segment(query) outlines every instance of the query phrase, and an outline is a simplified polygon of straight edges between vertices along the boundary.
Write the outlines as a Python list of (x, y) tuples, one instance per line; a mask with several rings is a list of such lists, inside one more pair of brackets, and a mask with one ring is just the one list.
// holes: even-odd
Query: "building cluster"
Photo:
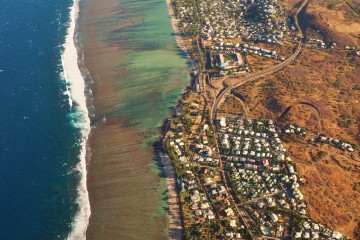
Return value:
[[(179, 25), (183, 35), (190, 37), (200, 36), (204, 47), (208, 48), (213, 54), (213, 62), (217, 62), (218, 53), (231, 52), (235, 55), (240, 53), (243, 56), (248, 55), (260, 56), (270, 59), (284, 61), (284, 57), (271, 47), (255, 46), (259, 43), (265, 43), (261, 45), (270, 45), (283, 46), (285, 39), (291, 39), (290, 35), (294, 33), (289, 28), (296, 32), (296, 29), (289, 19), (285, 16), (281, 0), (215, 0), (201, 0), (195, 5), (196, 1), (184, 0), (175, 1), (177, 16), (180, 21)], [(226, 67), (236, 66), (241, 68), (245, 65), (239, 61), (234, 61), (235, 65), (226, 64)], [(249, 69), (240, 69), (241, 73), (248, 72)], [(224, 70), (221, 63), (218, 67)]]
[(201, 36), (206, 40), (211, 41), (214, 43), (220, 42), (224, 39), (242, 39), (245, 41), (268, 42), (266, 43), (282, 44), (281, 40), (288, 29), (286, 20), (281, 2), (277, 0), (231, 0), (227, 1), (221, 0), (212, 1), (208, 0), (201, 0), (199, 4), (199, 8), (201, 19)]
[(300, 126), (295, 125), (291, 124), (289, 124), (285, 125), (285, 126), (281, 128), (281, 132), (284, 134), (294, 134), (294, 133), (301, 136), (306, 136), (307, 132), (306, 129), (305, 129)]
[[(178, 184), (180, 189), (180, 193), (184, 193), (187, 197), (188, 207), (188, 215), (195, 224), (206, 221), (213, 221), (215, 217), (214, 212), (210, 204), (209, 205), (209, 200), (199, 183), (199, 179), (194, 171), (191, 158), (185, 155), (185, 149), (179, 150), (183, 148), (182, 143), (187, 140), (181, 137), (183, 134), (180, 132), (175, 135), (169, 136), (167, 140), (169, 144), (169, 150), (175, 152), (176, 156), (173, 156), (176, 160), (178, 171), (177, 170)], [(212, 183), (212, 179), (215, 173), (208, 173), (208, 177), (204, 180), (207, 183)]]
[(281, 54), (277, 53), (277, 51), (264, 48), (257, 47), (253, 45), (249, 44), (242, 44), (238, 43), (226, 42), (225, 43), (221, 41), (221, 42), (217, 43), (217, 45), (210, 46), (211, 49), (222, 53), (225, 51), (225, 52), (229, 52), (233, 54), (240, 53), (244, 55), (248, 54), (253, 55), (262, 56), (269, 59), (284, 61), (285, 59)]
[[(310, 45), (325, 49), (326, 48), (328, 48), (328, 46), (323, 40), (314, 38), (310, 38), (309, 37), (308, 42)], [(336, 45), (336, 43), (335, 43), (331, 45), (330, 44), (329, 48), (334, 48)]]
[(173, 161), (179, 191), (186, 236), (190, 237), (209, 239), (246, 239), (256, 236), (263, 236), (279, 238), (289, 236), (293, 239), (325, 239), (332, 237), (343, 239), (342, 235), (312, 221), (309, 217), (300, 187), (301, 182), (296, 171), (296, 166), (288, 155), (279, 137), (279, 131), (292, 133), (303, 134), (305, 130), (294, 125), (289, 125), (282, 128), (276, 127), (272, 120), (251, 120), (239, 115), (225, 114), (217, 118), (215, 128), (201, 118), (198, 113), (204, 108), (205, 102), (192, 99), (177, 108), (177, 117), (172, 120), (167, 134), (164, 141), (165, 148)]
[[(177, 117), (169, 129), (172, 133), (166, 136), (165, 143), (168, 154), (172, 158), (176, 173), (186, 231), (193, 236), (214, 237), (215, 235), (219, 239), (242, 239), (246, 234), (245, 228), (238, 219), (235, 203), (231, 200), (229, 191), (225, 186), (225, 182), (221, 180), (220, 171), (220, 155), (216, 148), (216, 141), (214, 140), (214, 132), (208, 124), (197, 121), (198, 117), (193, 113), (197, 112), (203, 107), (202, 103), (196, 103), (193, 101), (188, 104), (183, 104), (182, 108), (177, 108)], [(209, 227), (217, 224), (221, 226), (222, 231)], [(186, 127), (190, 120), (191, 126)], [(187, 117), (184, 117), (186, 111)]]
[(295, 227), (295, 233), (293, 239), (346, 239), (345, 235), (344, 237), (340, 232), (330, 230), (329, 228), (323, 225), (314, 222), (309, 219), (308, 220), (298, 221), (297, 225)]
[[(249, 214), (252, 222), (254, 234), (259, 231), (261, 235), (272, 237), (283, 237), (287, 234), (292, 234), (295, 239), (296, 234), (301, 238), (324, 239), (327, 235), (323, 232), (310, 229), (306, 230), (302, 229), (300, 235), (294, 231), (298, 229), (295, 223), (292, 233), (284, 232), (287, 227), (286, 223), (295, 215), (300, 219), (304, 219), (312, 225), (317, 226), (309, 218), (306, 205), (303, 199), (303, 195), (300, 190), (300, 180), (296, 172), (296, 166), (287, 155), (284, 147), (281, 142), (277, 129), (271, 120), (266, 121), (262, 120), (254, 120), (246, 119), (242, 116), (238, 116), (226, 115), (218, 119), (218, 126), (223, 158), (227, 163), (227, 173), (229, 177), (231, 188), (235, 193), (239, 202)], [(303, 134), (304, 130), (299, 127), (289, 125), (284, 127), (281, 131)]]
[(311, 138), (312, 142), (317, 142), (322, 143), (329, 144), (337, 148), (342, 150), (346, 150), (350, 152), (354, 152), (354, 150), (355, 150), (353, 145), (344, 141), (334, 138), (323, 135), (325, 134), (321, 134), (316, 137), (317, 138), (312, 139)]
[(308, 43), (312, 46), (319, 48), (326, 49), (340, 49), (354, 51), (358, 49), (354, 46), (344, 45), (339, 45), (335, 42), (326, 42), (321, 39), (314, 38), (310, 37), (309, 39), (308, 37)]

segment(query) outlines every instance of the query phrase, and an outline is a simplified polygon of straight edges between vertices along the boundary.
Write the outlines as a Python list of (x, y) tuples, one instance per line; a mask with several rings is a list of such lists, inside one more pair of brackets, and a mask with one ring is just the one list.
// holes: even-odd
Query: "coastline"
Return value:
[(198, 70), (197, 64), (195, 60), (192, 59), (185, 44), (185, 39), (181, 36), (180, 31), (178, 25), (179, 21), (176, 17), (175, 14), (171, 0), (166, 0), (166, 3), (170, 19), (171, 24), (174, 31), (176, 42), (178, 46), (187, 57), (193, 69)]
[(81, 140), (79, 144), (80, 149), (79, 162), (74, 170), (78, 171), (81, 177), (77, 189), (77, 199), (78, 209), (74, 217), (68, 239), (85, 239), (91, 213), (88, 190), (87, 187), (87, 171), (88, 149), (88, 141), (91, 129), (90, 124), (89, 112), (87, 104), (89, 100), (88, 95), (89, 90), (84, 77), (84, 69), (87, 69), (82, 65), (83, 60), (80, 47), (78, 39), (78, 22), (80, 7), (80, 0), (74, 0), (73, 4), (70, 9), (70, 15), (69, 24), (65, 41), (63, 45), (64, 49), (61, 56), (63, 71), (63, 75), (64, 79), (67, 84), (66, 94), (68, 94), (70, 110), (69, 117), (71, 121), (70, 123), (74, 128), (79, 129), (82, 136)]
[[(184, 235), (184, 224), (182, 215), (181, 210), (181, 205), (179, 197), (179, 193), (176, 182), (177, 182), (177, 178), (172, 163), (172, 161), (166, 153), (160, 152), (159, 156), (161, 160), (166, 177), (166, 182), (168, 190), (168, 214), (169, 230), (169, 234), (170, 240), (182, 239)], [(192, 59), (189, 53), (185, 43), (185, 39), (181, 35), (178, 26), (179, 21), (176, 17), (171, 0), (166, 0), (166, 3), (172, 27), (174, 31), (176, 42), (178, 46), (181, 50), (187, 57), (193, 69), (194, 70), (198, 71), (198, 67), (196, 61)]]
[(167, 200), (168, 204), (168, 208), (169, 234), (170, 240), (175, 240), (182, 239), (184, 230), (183, 227), (183, 223), (181, 211), (181, 205), (179, 199), (178, 191), (176, 181), (177, 179), (171, 161), (169, 157), (166, 153), (160, 152), (159, 155), (166, 177), (165, 181), (166, 181), (168, 192), (168, 198)]

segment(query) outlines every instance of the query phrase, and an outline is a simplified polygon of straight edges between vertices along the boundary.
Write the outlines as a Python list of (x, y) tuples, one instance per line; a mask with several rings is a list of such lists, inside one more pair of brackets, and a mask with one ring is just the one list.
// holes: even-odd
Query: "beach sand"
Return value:
[(160, 153), (161, 162), (162, 162), (164, 170), (166, 177), (166, 181), (168, 189), (168, 201), (167, 199), (168, 204), (169, 230), (171, 240), (181, 239), (183, 235), (183, 227), (181, 211), (181, 205), (180, 205), (178, 193), (176, 185), (176, 176), (172, 165), (171, 160), (166, 154)]
[(172, 0), (166, 0), (166, 2), (169, 14), (170, 15), (172, 28), (173, 28), (176, 39), (177, 44), (184, 53), (188, 58), (189, 62), (190, 62), (192, 67), (194, 70), (198, 70), (197, 64), (196, 61), (193, 60), (188, 53), (188, 51), (187, 46), (191, 43), (189, 43), (181, 36), (179, 26), (178, 28), (179, 21), (176, 17), (175, 14), (171, 1)]
[[(89, 141), (91, 158), (88, 163), (88, 186), (91, 208), (91, 215), (86, 239), (168, 239), (170, 234), (172, 239), (179, 239), (181, 234), (180, 216), (175, 187), (175, 181), (170, 162), (162, 163), (157, 159), (152, 146), (147, 143), (158, 135), (158, 128), (164, 118), (169, 115), (169, 107), (174, 105), (181, 92), (189, 82), (188, 68), (185, 55), (179, 53), (172, 35), (165, 3), (141, 2), (142, 8), (152, 13), (157, 11), (162, 14), (151, 14), (146, 20), (154, 22), (149, 25), (142, 17), (137, 3), (113, 0), (83, 0), (81, 4), (80, 17), (80, 40), (84, 49), (84, 61), (94, 81), (92, 85), (96, 114), (93, 120), (93, 127)], [(135, 31), (144, 39), (131, 38)], [(170, 208), (168, 220), (167, 218), (167, 208)], [(148, 28), (147, 32), (142, 28)]]

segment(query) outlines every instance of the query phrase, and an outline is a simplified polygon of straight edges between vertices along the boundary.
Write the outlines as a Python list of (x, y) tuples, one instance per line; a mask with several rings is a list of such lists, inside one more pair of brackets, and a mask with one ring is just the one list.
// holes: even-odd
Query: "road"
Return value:
[(296, 51), (295, 52), (292, 56), (283, 62), (275, 66), (268, 69), (250, 74), (240, 80), (240, 81), (233, 84), (229, 86), (223, 90), (218, 94), (210, 112), (211, 121), (216, 118), (215, 117), (216, 111), (218, 109), (219, 105), (219, 104), (224, 96), (232, 90), (241, 86), (257, 80), (260, 78), (270, 75), (286, 67), (287, 66), (297, 57), (301, 50), (303, 45), (302, 41), (300, 41)]
[[(215, 100), (210, 110), (210, 123), (213, 124), (217, 110), (221, 101), (227, 93), (228, 93), (232, 90), (241, 86), (257, 80), (262, 77), (267, 76), (276, 72), (284, 68), (290, 64), (297, 57), (301, 51), (303, 46), (303, 40), (304, 36), (302, 30), (299, 25), (297, 17), (299, 13), (308, 2), (308, 0), (304, 0), (302, 4), (297, 11), (295, 15), (295, 24), (299, 30), (300, 36), (300, 40), (296, 50), (288, 59), (279, 64), (268, 69), (250, 74), (240, 80), (240, 81), (233, 84), (224, 89), (217, 95)], [(252, 238), (257, 239), (259, 238), (253, 234), (252, 229), (248, 221), (248, 216), (245, 210), (239, 205), (239, 201), (233, 191), (231, 191), (228, 185), (228, 180), (225, 175), (224, 171), (220, 171), (226, 189), (233, 202), (235, 203), (235, 207), (238, 213), (237, 215), (239, 218), (245, 225)], [(268, 239), (268, 237), (262, 235), (261, 239)], [(220, 167), (223, 167), (222, 160)], [(218, 143), (218, 138), (215, 142)], [(219, 137), (215, 134), (216, 138)], [(270, 238), (273, 239), (278, 239), (276, 238)], [(219, 150), (218, 145), (217, 148)]]
[(279, 195), (286, 192), (284, 191), (286, 190), (282, 190), (280, 191), (279, 191), (275, 193), (270, 193), (260, 197), (256, 198), (243, 202), (239, 203), (242, 205), (244, 205), (256, 202), (257, 201), (267, 198), (273, 197), (277, 195)]
[(300, 36), (300, 40), (296, 50), (288, 59), (277, 65), (262, 71), (256, 72), (248, 75), (240, 80), (240, 81), (233, 84), (222, 90), (218, 95), (215, 100), (211, 109), (210, 110), (210, 120), (212, 123), (215, 118), (216, 112), (223, 97), (232, 90), (241, 86), (255, 81), (259, 79), (260, 78), (270, 75), (286, 67), (287, 66), (298, 56), (302, 49), (304, 36), (302, 30), (299, 25), (298, 22), (297, 17), (299, 13), (307, 3), (308, 1), (309, 0), (304, 0), (302, 4), (295, 14), (295, 23), (299, 30)]

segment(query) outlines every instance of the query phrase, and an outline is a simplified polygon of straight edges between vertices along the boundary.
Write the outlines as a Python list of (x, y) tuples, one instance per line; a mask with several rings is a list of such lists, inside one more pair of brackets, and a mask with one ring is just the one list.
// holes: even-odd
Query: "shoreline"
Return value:
[[(174, 171), (174, 168), (172, 164), (172, 161), (167, 154), (167, 153), (160, 150), (159, 152), (159, 156), (166, 178), (165, 179), (168, 191), (168, 209), (169, 235), (170, 240), (174, 240), (183, 239), (184, 235), (184, 227), (183, 216), (181, 210), (181, 204), (180, 202), (179, 191), (177, 187), (177, 177)], [(185, 40), (180, 34), (178, 26), (179, 21), (176, 17), (171, 0), (166, 0), (166, 3), (171, 24), (174, 31), (174, 34), (177, 45), (186, 56), (191, 65), (192, 69), (198, 72), (198, 65), (194, 59), (192, 59), (185, 44)], [(183, 91), (180, 97), (186, 92), (187, 87)], [(160, 143), (161, 145), (163, 140), (162, 138)], [(162, 121), (165, 122), (166, 120)]]
[(169, 232), (169, 236), (170, 240), (178, 240), (183, 238), (184, 229), (183, 228), (183, 220), (181, 210), (181, 205), (179, 199), (179, 194), (176, 181), (177, 181), (177, 178), (173, 168), (171, 160), (167, 154), (160, 151), (159, 156), (165, 175), (165, 181), (167, 186), (168, 194), (168, 201), (167, 199), (168, 206), (168, 210)]
[(80, 6), (80, 0), (74, 0), (73, 4), (70, 9), (70, 13), (69, 24), (63, 46), (64, 49), (61, 55), (61, 59), (63, 70), (63, 74), (64, 80), (67, 84), (66, 93), (69, 98), (69, 105), (70, 109), (69, 116), (71, 120), (70, 124), (75, 128), (79, 130), (81, 137), (79, 145), (80, 149), (79, 156), (79, 162), (74, 170), (78, 171), (81, 176), (77, 188), (77, 196), (76, 201), (78, 205), (78, 209), (71, 224), (71, 230), (68, 235), (68, 239), (86, 239), (86, 233), (89, 222), (91, 211), (88, 188), (87, 187), (87, 179), (88, 147), (88, 142), (91, 129), (88, 104), (89, 100), (89, 87), (86, 80), (86, 68), (83, 63), (83, 54), (80, 42), (79, 41), (78, 30)]
[(181, 50), (187, 57), (192, 67), (193, 68), (197, 71), (198, 70), (198, 66), (195, 60), (190, 57), (192, 56), (189, 55), (187, 47), (185, 45), (185, 40), (180, 34), (180, 32), (178, 26), (179, 21), (176, 17), (175, 14), (171, 0), (166, 0), (166, 3), (168, 11), (170, 17), (170, 21), (173, 29), (176, 42), (178, 46)]

